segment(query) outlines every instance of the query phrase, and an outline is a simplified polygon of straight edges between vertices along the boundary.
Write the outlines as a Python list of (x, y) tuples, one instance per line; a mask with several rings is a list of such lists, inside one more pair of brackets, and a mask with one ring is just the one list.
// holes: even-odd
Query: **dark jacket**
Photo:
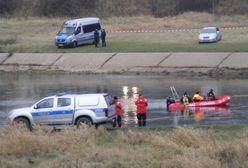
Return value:
[(97, 42), (99, 42), (99, 33), (100, 32), (96, 31), (94, 33), (94, 40)]
[(106, 33), (107, 32), (103, 31), (101, 33), (101, 39), (105, 39), (106, 37)]

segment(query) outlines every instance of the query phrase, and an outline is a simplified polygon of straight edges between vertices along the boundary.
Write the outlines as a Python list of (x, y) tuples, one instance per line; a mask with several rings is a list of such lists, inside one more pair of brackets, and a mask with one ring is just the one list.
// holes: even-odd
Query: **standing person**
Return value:
[(101, 31), (101, 35), (102, 47), (106, 47), (106, 34), (105, 29), (102, 29)]
[(138, 98), (135, 102), (135, 104), (137, 107), (137, 115), (138, 123), (139, 127), (143, 126), (144, 128), (146, 125), (146, 118), (147, 108), (148, 104), (147, 99), (146, 99), (140, 94)]
[(94, 31), (94, 38), (95, 48), (98, 48), (99, 38), (99, 33), (97, 29)]
[(215, 93), (214, 95), (213, 89), (209, 89), (211, 90), (207, 93), (207, 96), (208, 100), (216, 100)]
[(121, 119), (122, 111), (122, 106), (117, 97), (116, 96), (114, 97), (115, 111), (116, 120), (115, 123), (114, 122), (113, 127), (116, 127), (116, 122), (119, 128), (120, 127), (122, 126), (122, 117)]

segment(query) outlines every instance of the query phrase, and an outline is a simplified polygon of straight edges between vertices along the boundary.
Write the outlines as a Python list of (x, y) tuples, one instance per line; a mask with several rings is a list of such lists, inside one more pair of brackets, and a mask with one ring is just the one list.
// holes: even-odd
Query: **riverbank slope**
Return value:
[(7, 72), (31, 72), (35, 71), (42, 72), (58, 72), (81, 73), (104, 74), (102, 73), (113, 74), (134, 74), (151, 73), (165, 75), (172, 75), (189, 76), (193, 75), (206, 76), (224, 76), (231, 77), (233, 76), (248, 77), (248, 53), (231, 53), (227, 52), (219, 53), (193, 53), (187, 52), (189, 53), (13, 53), (15, 54), (3, 53), (0, 54), (0, 71)]

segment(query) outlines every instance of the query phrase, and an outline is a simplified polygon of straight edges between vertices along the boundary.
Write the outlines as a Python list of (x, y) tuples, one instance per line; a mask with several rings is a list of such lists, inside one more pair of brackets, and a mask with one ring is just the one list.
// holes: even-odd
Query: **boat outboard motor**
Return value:
[(176, 102), (175, 101), (172, 97), (169, 97), (165, 100), (167, 100), (167, 110), (169, 106), (169, 105)]

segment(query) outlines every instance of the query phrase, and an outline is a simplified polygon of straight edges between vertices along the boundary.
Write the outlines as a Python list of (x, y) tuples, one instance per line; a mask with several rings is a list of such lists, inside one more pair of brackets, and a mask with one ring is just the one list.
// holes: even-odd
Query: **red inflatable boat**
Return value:
[[(229, 97), (231, 96), (218, 96), (217, 95), (216, 100), (206, 100), (198, 102), (193, 102), (189, 103), (188, 107), (211, 107), (220, 106), (224, 106), (228, 105), (229, 102), (231, 98)], [(176, 100), (175, 102), (168, 104), (167, 108), (168, 108), (169, 111), (181, 110), (185, 108), (186, 106), (183, 104), (182, 104), (180, 100)]]

